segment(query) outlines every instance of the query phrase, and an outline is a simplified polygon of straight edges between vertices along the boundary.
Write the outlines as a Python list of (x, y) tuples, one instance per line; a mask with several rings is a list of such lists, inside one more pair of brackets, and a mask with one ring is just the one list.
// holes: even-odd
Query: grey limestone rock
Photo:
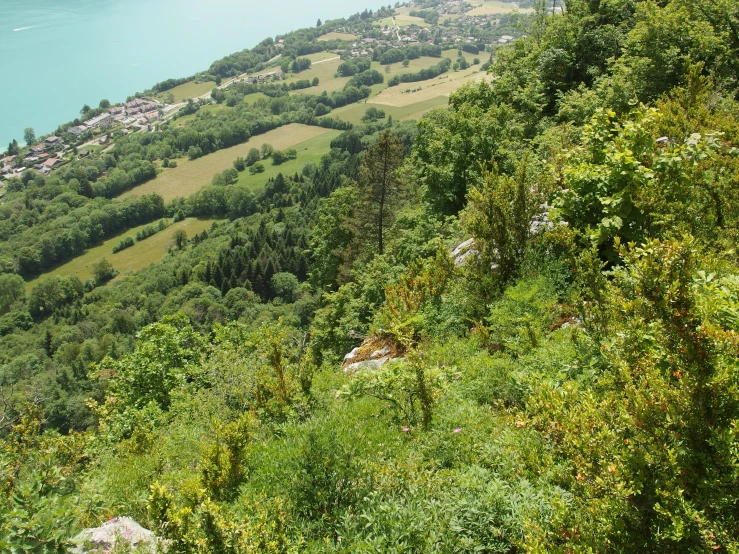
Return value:
[(118, 517), (105, 522), (102, 526), (84, 530), (71, 541), (77, 545), (72, 551), (75, 554), (83, 554), (87, 552), (99, 552), (108, 551), (114, 547), (118, 541), (125, 541), (132, 547), (140, 547), (137, 551), (155, 553), (158, 539), (153, 532), (144, 528), (131, 518), (127, 517)]

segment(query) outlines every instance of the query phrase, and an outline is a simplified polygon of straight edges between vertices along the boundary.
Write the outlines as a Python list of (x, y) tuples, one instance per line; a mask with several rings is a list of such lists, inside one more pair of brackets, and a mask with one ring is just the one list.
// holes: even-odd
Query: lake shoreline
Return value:
[[(13, 138), (22, 144), (24, 128), (31, 126), (39, 137), (54, 132), (59, 126), (75, 119), (84, 103), (94, 107), (104, 98), (115, 104), (164, 80), (191, 76), (205, 70), (215, 61), (236, 52), (254, 47), (264, 39), (314, 25), (317, 18), (338, 19), (368, 8), (366, 0), (349, 0), (338, 3), (333, 0), (319, 0), (308, 6), (295, 0), (285, 0), (285, 9), (275, 10), (249, 1), (234, 4), (232, 0), (214, 0), (205, 11), (195, 0), (180, 2), (165, 0), (153, 5), (140, 0), (125, 3), (118, 0), (64, 2), (8, 0), (4, 7), (4, 25), (0, 29), (0, 72), (16, 81), (16, 85), (0, 92), (0, 148), (4, 149)], [(70, 54), (58, 56), (61, 44)], [(18, 67), (28, 67), (29, 71), (19, 72)]]

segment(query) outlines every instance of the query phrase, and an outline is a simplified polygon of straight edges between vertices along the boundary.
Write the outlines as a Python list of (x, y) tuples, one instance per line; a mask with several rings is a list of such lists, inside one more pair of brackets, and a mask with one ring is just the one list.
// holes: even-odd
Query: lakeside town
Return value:
[[(424, 43), (462, 49), (483, 47), (492, 56), (495, 48), (509, 43), (521, 36), (500, 23), (509, 13), (485, 9), (485, 3), (471, 3), (464, 0), (448, 0), (427, 8), (428, 2), (408, 2), (395, 9), (392, 16), (357, 33), (356, 24), (336, 28), (336, 34), (345, 34), (346, 38), (335, 41), (341, 47), (333, 49), (332, 53), (344, 60), (370, 56), (389, 48), (400, 48)], [(189, 105), (201, 106), (213, 102), (209, 91), (202, 95), (177, 102), (171, 94), (142, 94), (116, 105), (102, 104), (98, 109), (91, 109), (71, 124), (18, 150), (0, 158), (0, 200), (4, 195), (4, 181), (20, 176), (29, 170), (47, 175), (74, 159), (84, 158), (96, 152), (106, 152), (114, 148), (115, 137), (136, 132), (155, 132), (160, 125), (181, 115), (181, 111)], [(282, 60), (279, 54), (257, 72), (237, 76), (217, 84), (215, 88), (221, 90), (238, 83), (258, 84), (283, 80), (288, 77)], [(481, 44), (478, 30), (502, 30), (485, 44)], [(284, 40), (279, 38), (274, 43), (279, 50), (285, 47)], [(561, 13), (562, 8), (555, 3), (549, 12)], [(513, 9), (518, 10), (518, 3), (507, 3)]]

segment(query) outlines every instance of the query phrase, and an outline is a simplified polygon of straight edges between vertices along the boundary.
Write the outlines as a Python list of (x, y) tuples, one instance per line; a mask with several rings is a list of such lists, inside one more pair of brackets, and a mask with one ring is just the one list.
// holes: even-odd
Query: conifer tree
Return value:
[(397, 205), (401, 190), (401, 184), (396, 172), (403, 160), (403, 146), (399, 138), (392, 134), (389, 130), (385, 130), (377, 142), (369, 148), (364, 158), (360, 172), (360, 195), (362, 206), (358, 214), (358, 223), (364, 232), (369, 236), (376, 240), (378, 254), (382, 255), (384, 251), (384, 234), (391, 221), (392, 214)]

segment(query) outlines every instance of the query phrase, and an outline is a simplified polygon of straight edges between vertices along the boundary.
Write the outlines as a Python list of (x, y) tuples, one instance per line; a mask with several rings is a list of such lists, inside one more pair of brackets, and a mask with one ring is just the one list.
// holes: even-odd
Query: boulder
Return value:
[(348, 363), (352, 363), (357, 360), (359, 351), (360, 351), (360, 347), (356, 347), (349, 353), (344, 356), (344, 364)]
[(388, 356), (377, 359), (373, 359), (365, 360), (350, 364), (344, 367), (344, 372), (348, 374), (352, 374), (356, 373), (360, 371), (373, 370), (379, 369), (382, 365), (390, 360)]
[(99, 527), (84, 530), (71, 541), (77, 545), (71, 552), (75, 554), (83, 554), (89, 552), (103, 552), (112, 550), (118, 541), (122, 541), (134, 548), (140, 545), (140, 551), (155, 553), (158, 539), (153, 532), (144, 528), (131, 518), (125, 517), (118, 517), (110, 520)]
[(454, 262), (455, 266), (460, 267), (466, 265), (467, 258), (472, 256), (480, 254), (476, 248), (475, 238), (471, 238), (456, 247), (452, 252), (451, 256)]
[(385, 357), (389, 355), (391, 351), (390, 347), (386, 345), (384, 347), (380, 349), (373, 352), (370, 356), (370, 360), (373, 360)]

